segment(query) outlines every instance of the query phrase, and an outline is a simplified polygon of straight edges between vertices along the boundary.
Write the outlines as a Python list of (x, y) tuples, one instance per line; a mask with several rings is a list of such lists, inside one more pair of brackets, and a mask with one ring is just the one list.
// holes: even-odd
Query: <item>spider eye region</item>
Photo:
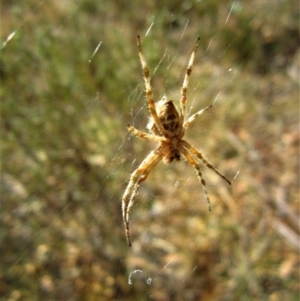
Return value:
[(176, 161), (180, 161), (180, 152), (176, 149), (171, 152), (170, 161), (171, 163), (174, 159)]

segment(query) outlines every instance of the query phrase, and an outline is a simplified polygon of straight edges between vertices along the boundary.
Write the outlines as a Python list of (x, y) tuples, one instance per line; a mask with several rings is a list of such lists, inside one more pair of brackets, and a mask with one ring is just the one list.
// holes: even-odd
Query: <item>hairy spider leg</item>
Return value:
[(199, 45), (200, 37), (197, 38), (197, 39), (190, 58), (184, 79), (183, 84), (181, 91), (180, 110), (181, 116), (181, 120), (180, 125), (182, 125), (184, 121), (186, 113), (186, 103), (187, 99), (186, 96), (189, 80), (192, 70), (194, 62), (195, 56), (197, 50)]
[(199, 116), (205, 112), (205, 111), (209, 109), (213, 106), (212, 104), (210, 105), (205, 108), (200, 110), (194, 114), (192, 115), (184, 122), (183, 126), (186, 130), (192, 122)]
[(131, 125), (127, 125), (128, 131), (132, 133), (134, 135), (141, 138), (153, 141), (162, 142), (167, 142), (167, 138), (161, 136), (157, 136), (152, 134), (150, 134), (140, 131), (132, 126)]
[(174, 133), (165, 129), (162, 124), (157, 114), (154, 101), (153, 98), (152, 90), (150, 82), (150, 74), (145, 57), (143, 54), (141, 44), (140, 36), (138, 34), (137, 39), (137, 45), (140, 59), (142, 67), (144, 78), (146, 90), (146, 97), (148, 104), (149, 110), (157, 127), (164, 136), (173, 137)]
[[(129, 246), (131, 246), (131, 243), (129, 231), (129, 219), (131, 210), (135, 203), (135, 197), (139, 188), (141, 182), (145, 181), (149, 174), (162, 159), (163, 156), (159, 149), (159, 148), (149, 154), (139, 166), (132, 174), (128, 185), (126, 189), (122, 198), (122, 211), (123, 219), (125, 227), (125, 231), (127, 240)], [(131, 196), (129, 202), (127, 201), (130, 194)]]
[(187, 149), (189, 151), (203, 162), (206, 166), (214, 171), (221, 177), (229, 184), (231, 185), (231, 181), (230, 181), (222, 174), (209, 162), (205, 159), (199, 151), (187, 142), (184, 140), (182, 140), (181, 143), (181, 145)]
[(202, 185), (205, 195), (207, 199), (209, 211), (211, 211), (211, 205), (210, 201), (206, 187), (206, 184), (202, 174), (200, 165), (196, 162), (190, 153), (184, 147), (180, 147), (179, 149), (183, 154), (188, 162), (189, 163), (193, 166), (195, 170)]

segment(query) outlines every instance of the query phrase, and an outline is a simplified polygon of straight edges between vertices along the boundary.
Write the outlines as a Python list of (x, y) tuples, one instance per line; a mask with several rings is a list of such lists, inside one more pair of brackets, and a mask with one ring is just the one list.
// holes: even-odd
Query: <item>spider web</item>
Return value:
[[(175, 169), (169, 166), (164, 169), (164, 173), (170, 173), (175, 172), (175, 175), (169, 183), (168, 187), (164, 189), (164, 193), (159, 195), (153, 194), (152, 198), (157, 200), (157, 205), (151, 213), (139, 213), (139, 220), (148, 219), (147, 215), (153, 215), (158, 217), (162, 215), (169, 215), (178, 208), (178, 203), (177, 190), (180, 185), (182, 190), (190, 182), (191, 178), (195, 176), (190, 169), (190, 176), (187, 171), (181, 166)], [(160, 282), (160, 278), (161, 274), (169, 275), (173, 275), (172, 267), (172, 263), (176, 262), (177, 258), (175, 257), (165, 262), (165, 265), (159, 271), (151, 272), (148, 270), (135, 269), (130, 272), (128, 278), (128, 284), (133, 285), (134, 280), (139, 283), (144, 283), (149, 286), (156, 282)], [(189, 25), (189, 19), (187, 19), (181, 35), (178, 41), (178, 46), (175, 52), (166, 48), (159, 61), (151, 73), (151, 78), (155, 79), (156, 70), (163, 69), (162, 65), (164, 61), (168, 61), (163, 65), (167, 65), (167, 73), (173, 67), (175, 62), (180, 54), (178, 53), (187, 29)], [(196, 112), (200, 108), (205, 106), (206, 102), (198, 104), (196, 103), (199, 98), (199, 84), (189, 87), (189, 93), (187, 117)], [(223, 80), (223, 87), (219, 89), (210, 104), (217, 105), (219, 96), (221, 100), (222, 91), (225, 90), (229, 83), (233, 81), (235, 76), (235, 71), (231, 68), (222, 71), (218, 77), (217, 81)], [(175, 82), (178, 87), (177, 91), (173, 92), (170, 97), (176, 101), (176, 105), (179, 106), (179, 94), (187, 64), (193, 44), (191, 43), (189, 51), (185, 56), (185, 58), (181, 64), (178, 72), (179, 76), (176, 77)], [(131, 114), (132, 124), (135, 124), (135, 122), (147, 107), (145, 103), (137, 110), (132, 107)], [(169, 243), (162, 241), (161, 249), (170, 254), (177, 253), (173, 246), (165, 246)], [(161, 204), (167, 197), (176, 201), (167, 208)], [(144, 38), (151, 35), (151, 30), (156, 23), (152, 22), (146, 32)], [(133, 106), (142, 99), (142, 95), (138, 94), (138, 101), (132, 100)], [(145, 257), (146, 250), (142, 249), (143, 254), (137, 251), (138, 256)], [(168, 86), (169, 79), (165, 75), (165, 86)], [(214, 81), (205, 89), (209, 90), (214, 85)], [(191, 275), (196, 270), (197, 265), (190, 270)], [(157, 95), (154, 84), (152, 85), (152, 91)], [(160, 261), (160, 260), (150, 255), (151, 260)], [(234, 4), (234, 1), (226, 21), (227, 22)], [(148, 185), (146, 181), (140, 189), (144, 190), (144, 185)], [(141, 124), (142, 128), (146, 125), (144, 120)], [(143, 53), (148, 52), (143, 45)], [(144, 241), (147, 243), (148, 238), (144, 236)], [(132, 164), (138, 164), (134, 158)], [(159, 99), (164, 95), (162, 94), (156, 99)], [(209, 45), (206, 50), (206, 54), (209, 50)], [(161, 164), (156, 169), (162, 168)], [(201, 129), (196, 132), (202, 133)], [(133, 95), (136, 89), (130, 94)], [(192, 189), (196, 188), (193, 184)], [(159, 174), (159, 171), (154, 172)], [(203, 194), (202, 199), (205, 199)], [(134, 207), (139, 207), (139, 203), (138, 205)], [(236, 177), (239, 172), (234, 176)], [(183, 170), (183, 176), (181, 173)], [(199, 189), (201, 188), (199, 183)]]
[[(253, 296), (260, 298), (274, 294), (283, 300), (298, 296), (290, 287), (295, 287), (299, 209), (296, 204), (299, 162), (296, 158), (299, 119), (296, 113), (296, 98), (298, 94), (299, 52), (293, 42), (278, 50), (274, 18), (269, 16), (270, 6), (286, 28), (293, 28), (293, 21), (286, 26), (286, 18), (292, 11), (281, 11), (280, 4), (252, 4), (260, 10), (255, 14), (240, 1), (228, 1), (216, 4), (183, 1), (175, 11), (167, 1), (153, 7), (148, 3), (137, 3), (139, 11), (129, 3), (101, 3), (84, 0), (72, 2), (31, 0), (28, 5), (4, 2), (2, 9), (1, 55), (2, 137), (2, 174), (1, 178), (2, 230), (1, 252), (3, 256), (1, 281), (4, 285), (0, 293), (4, 300), (230, 300)], [(135, 42), (136, 33), (141, 34), (143, 51), (150, 70), (153, 93), (156, 101), (165, 94), (179, 106), (180, 91), (191, 50), (198, 35), (201, 39), (189, 85), (187, 107), (189, 116), (210, 104), (214, 107), (199, 117), (186, 133), (186, 139), (234, 182), (232, 189), (209, 169), (202, 167), (213, 209), (209, 214), (203, 190), (192, 168), (184, 161), (169, 165), (159, 164), (140, 188), (130, 221), (133, 248), (127, 248), (123, 226), (120, 201), (130, 175), (157, 144), (130, 136), (126, 129), (128, 123), (145, 132), (148, 119), (143, 78)], [(287, 33), (298, 42), (300, 32), (291, 30)], [(266, 267), (273, 266), (275, 261), (279, 267), (270, 272)], [(250, 33), (245, 41), (243, 30)]]

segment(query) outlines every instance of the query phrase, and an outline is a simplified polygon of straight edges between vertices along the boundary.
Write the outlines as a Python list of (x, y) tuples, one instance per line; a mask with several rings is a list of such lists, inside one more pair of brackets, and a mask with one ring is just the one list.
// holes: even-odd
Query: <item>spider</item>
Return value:
[(186, 95), (188, 85), (194, 62), (196, 52), (199, 44), (200, 39), (198, 36), (189, 60), (181, 91), (180, 108), (178, 110), (173, 101), (164, 96), (156, 104), (153, 99), (148, 66), (142, 51), (140, 35), (137, 35), (137, 42), (138, 52), (142, 67), (146, 90), (146, 98), (151, 116), (147, 127), (151, 133), (142, 132), (130, 125), (127, 126), (129, 132), (138, 137), (148, 140), (160, 142), (158, 147), (148, 155), (131, 175), (130, 180), (122, 198), (122, 212), (128, 246), (131, 246), (129, 230), (129, 219), (132, 208), (135, 203), (135, 198), (141, 183), (146, 180), (151, 171), (162, 161), (166, 164), (176, 161), (180, 161), (182, 155), (193, 167), (202, 185), (207, 200), (209, 211), (211, 211), (211, 205), (199, 162), (195, 159), (199, 159), (202, 163), (215, 172), (229, 184), (232, 183), (210, 163), (206, 160), (198, 150), (186, 141), (183, 138), (185, 131), (196, 118), (207, 110), (212, 107), (212, 104), (194, 114), (186, 119), (186, 105), (187, 99)]

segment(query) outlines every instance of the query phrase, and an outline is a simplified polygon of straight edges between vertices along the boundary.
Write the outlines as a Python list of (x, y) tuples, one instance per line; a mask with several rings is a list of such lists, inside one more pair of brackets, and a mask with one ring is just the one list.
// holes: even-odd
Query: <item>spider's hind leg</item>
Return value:
[(148, 105), (149, 110), (152, 117), (157, 127), (163, 135), (166, 135), (172, 137), (173, 135), (172, 131), (167, 130), (163, 127), (162, 123), (157, 114), (157, 113), (154, 100), (153, 101), (153, 96), (152, 89), (150, 81), (150, 74), (145, 57), (142, 51), (140, 36), (138, 34), (137, 39), (137, 43), (138, 51), (142, 67), (145, 85), (146, 91), (146, 98)]
[(184, 120), (186, 113), (186, 105), (187, 97), (186, 97), (188, 85), (190, 77), (194, 63), (196, 51), (197, 51), (199, 45), (200, 37), (198, 37), (195, 44), (191, 55), (188, 64), (188, 68), (187, 66), (186, 72), (181, 90), (180, 110), (181, 115), (183, 120)]

